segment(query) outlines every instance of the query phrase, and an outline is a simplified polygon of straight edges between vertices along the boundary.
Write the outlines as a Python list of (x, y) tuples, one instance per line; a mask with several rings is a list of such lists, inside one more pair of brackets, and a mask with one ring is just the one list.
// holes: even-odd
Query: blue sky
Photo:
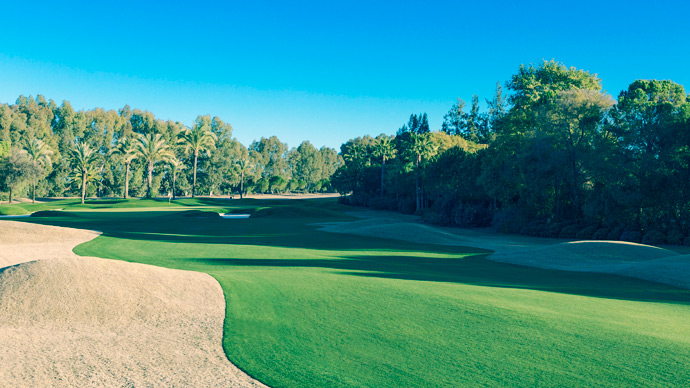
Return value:
[(262, 136), (276, 135), (292, 147), (304, 140), (336, 148), (347, 139), (364, 134), (394, 133), (412, 113), (428, 112), (431, 129), (440, 129), (443, 115), (458, 97), (469, 101), (473, 94), (490, 99), (498, 81), (504, 84), (520, 65), (552, 59), (599, 74), (607, 91), (615, 96), (635, 79), (671, 79), (690, 88), (690, 29), (687, 24), (690, 6), (680, 1), (599, 1), (567, 2), (513, 1), (453, 2), (309, 2), (303, 1), (165, 2), (142, 5), (135, 2), (13, 2), (1, 5), (0, 35), (0, 102), (14, 102), (17, 96), (41, 94), (58, 102), (67, 99), (78, 109), (101, 107), (114, 110), (126, 104), (153, 112), (158, 117), (190, 124), (198, 114), (215, 114), (234, 126), (234, 136), (246, 144)]

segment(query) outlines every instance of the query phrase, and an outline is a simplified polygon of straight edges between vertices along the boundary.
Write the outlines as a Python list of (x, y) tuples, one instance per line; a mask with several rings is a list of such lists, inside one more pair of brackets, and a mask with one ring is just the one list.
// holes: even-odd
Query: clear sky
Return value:
[(198, 114), (215, 114), (234, 126), (234, 136), (245, 144), (262, 136), (276, 135), (292, 147), (304, 140), (336, 148), (347, 139), (364, 134), (394, 133), (412, 113), (428, 112), (431, 129), (440, 129), (442, 117), (458, 97), (469, 101), (473, 94), (490, 99), (497, 81), (504, 84), (520, 65), (553, 59), (600, 75), (606, 90), (615, 96), (635, 79), (671, 79), (690, 88), (690, 5), (683, 1), (585, 1), (516, 1), (432, 2), (316, 1), (166, 2), (143, 4), (136, 2), (6, 2), (0, 8), (0, 102), (14, 102), (17, 96), (41, 94), (58, 102), (69, 100), (76, 109), (99, 107), (116, 110), (126, 104), (153, 112), (158, 118), (175, 120), (190, 125)]

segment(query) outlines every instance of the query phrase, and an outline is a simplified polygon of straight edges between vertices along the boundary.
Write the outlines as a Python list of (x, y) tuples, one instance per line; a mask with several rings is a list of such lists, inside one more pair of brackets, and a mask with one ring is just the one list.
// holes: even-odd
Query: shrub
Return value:
[(607, 236), (607, 240), (611, 240), (616, 241), (621, 240), (621, 236), (623, 232), (622, 228), (618, 227), (614, 227), (616, 228), (611, 229), (609, 235)]
[(633, 230), (630, 230), (623, 232), (620, 237), (620, 241), (625, 241), (639, 243), (641, 240), (641, 233), (638, 231)]
[(540, 222), (531, 222), (524, 227), (520, 230), (520, 234), (531, 236), (539, 236), (542, 230), (546, 228), (544, 224)]
[(592, 240), (594, 235), (598, 230), (599, 229), (597, 225), (590, 225), (583, 228), (579, 231), (577, 233), (575, 237), (578, 239), (587, 240)]
[(450, 224), (450, 219), (447, 215), (433, 211), (425, 211), (422, 216), (423, 221), (427, 223), (437, 225), (446, 226)]
[(592, 239), (595, 240), (605, 240), (609, 239), (610, 230), (606, 228), (600, 228), (593, 234)]
[(546, 225), (543, 227), (539, 234), (541, 237), (558, 238), (559, 235), (562, 228), (564, 224), (560, 223), (551, 223), (553, 224)]
[(412, 214), (414, 213), (416, 209), (416, 205), (414, 200), (410, 198), (403, 198), (398, 201), (397, 207), (398, 211), (404, 214)]
[(686, 237), (685, 237), (683, 241), (683, 245), (688, 246), (690, 246), (690, 236)]
[(383, 210), (397, 210), (397, 205), (394, 199), (385, 197), (372, 197), (369, 201), (369, 207), (376, 209)]
[(456, 225), (464, 227), (482, 227), (491, 225), (492, 213), (486, 206), (467, 203), (460, 203), (453, 207), (451, 214), (451, 222)]
[(565, 238), (570, 239), (575, 238), (579, 230), (579, 225), (570, 225), (563, 228), (562, 228), (560, 232), (558, 237), (561, 238)]
[(643, 244), (653, 245), (666, 244), (666, 235), (661, 232), (657, 230), (650, 230), (644, 234), (641, 240)]
[(524, 219), (517, 210), (511, 209), (505, 209), (498, 212), (494, 215), (493, 224), (497, 229), (499, 231), (503, 233), (519, 233), (525, 224), (526, 223)]
[(670, 230), (667, 236), (667, 243), (673, 245), (679, 245), (683, 244), (684, 237), (685, 237), (684, 233), (679, 230)]

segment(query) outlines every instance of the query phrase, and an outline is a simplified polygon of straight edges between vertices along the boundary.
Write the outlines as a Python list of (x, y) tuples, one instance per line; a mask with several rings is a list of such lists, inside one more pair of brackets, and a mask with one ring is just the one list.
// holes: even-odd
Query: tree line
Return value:
[(598, 76), (551, 60), (537, 65), (521, 66), (505, 85), (507, 94), (498, 83), (494, 97), (486, 101), (488, 109), (482, 112), (476, 94), (467, 109), (463, 100), (458, 100), (449, 110), (439, 131), (430, 131), (426, 114), (413, 114), (396, 135), (365, 136), (350, 140), (340, 147), (345, 164), (336, 171), (332, 181), (340, 193), (352, 193), (342, 201), (354, 204), (421, 214), (428, 223), (471, 227), (496, 226), (502, 231), (550, 237), (631, 241), (650, 243), (690, 244), (690, 102), (683, 86), (668, 80), (635, 80), (614, 99), (604, 91)]
[(292, 150), (275, 136), (254, 141), (247, 147), (232, 137), (232, 126), (219, 118), (208, 115), (199, 115), (190, 128), (177, 121), (157, 119), (152, 113), (126, 106), (116, 111), (97, 108), (89, 110), (75, 111), (67, 100), (60, 105), (40, 95), (33, 97), (20, 96), (14, 104), (0, 104), (0, 195), (11, 202), (14, 196), (46, 197), (81, 196), (83, 202), (85, 197), (93, 196), (106, 197), (123, 196), (152, 197), (162, 195), (216, 195), (237, 193), (241, 196), (247, 193), (318, 192), (331, 190), (330, 177), (343, 162), (335, 149), (324, 147), (317, 149), (306, 140)]

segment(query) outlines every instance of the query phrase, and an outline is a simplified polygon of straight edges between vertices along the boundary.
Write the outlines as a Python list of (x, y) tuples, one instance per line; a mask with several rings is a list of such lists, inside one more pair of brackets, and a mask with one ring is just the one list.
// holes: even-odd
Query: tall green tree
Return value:
[(396, 149), (393, 143), (393, 138), (389, 137), (384, 134), (380, 134), (376, 139), (376, 142), (373, 147), (372, 153), (375, 157), (379, 158), (381, 166), (380, 191), (381, 198), (384, 196), (384, 189), (385, 169), (386, 161), (387, 161), (395, 157), (396, 153)]
[(70, 159), (73, 167), (73, 171), (75, 179), (80, 182), (81, 192), (81, 203), (84, 204), (85, 200), (87, 184), (97, 178), (97, 168), (96, 164), (99, 160), (99, 154), (87, 143), (81, 142), (77, 142), (70, 151)]
[(416, 203), (416, 211), (419, 212), (424, 207), (423, 196), (423, 191), (421, 179), (421, 171), (423, 167), (423, 162), (432, 157), (435, 153), (437, 149), (437, 145), (432, 140), (428, 134), (412, 134), (411, 140), (412, 140), (411, 146), (409, 150), (414, 157), (415, 169), (415, 181)]
[(112, 150), (112, 153), (120, 156), (121, 157), (125, 167), (124, 185), (123, 192), (123, 198), (127, 200), (129, 192), (130, 170), (132, 162), (139, 156), (137, 143), (133, 141), (131, 136), (127, 136), (120, 139)]
[(35, 138), (28, 141), (22, 151), (22, 153), (31, 164), (32, 168), (31, 178), (32, 184), (32, 203), (35, 203), (37, 178), (38, 179), (47, 174), (52, 165), (52, 158), (53, 152), (47, 144), (41, 140)]
[(180, 135), (179, 142), (184, 148), (186, 153), (191, 154), (193, 158), (193, 172), (192, 195), (194, 199), (196, 192), (197, 168), (198, 159), (200, 152), (207, 152), (210, 156), (210, 151), (214, 149), (217, 136), (212, 132), (208, 117), (199, 116), (191, 129), (184, 130)]
[(172, 187), (171, 192), (173, 201), (176, 198), (176, 182), (178, 173), (185, 168), (184, 162), (177, 158), (173, 153), (168, 160), (168, 163), (170, 167), (171, 183)]
[(161, 134), (150, 133), (146, 135), (140, 135), (137, 145), (139, 155), (145, 164), (147, 169), (147, 185), (146, 198), (152, 198), (153, 170), (156, 163), (161, 162), (167, 162), (174, 156), (165, 140), (163, 139)]

